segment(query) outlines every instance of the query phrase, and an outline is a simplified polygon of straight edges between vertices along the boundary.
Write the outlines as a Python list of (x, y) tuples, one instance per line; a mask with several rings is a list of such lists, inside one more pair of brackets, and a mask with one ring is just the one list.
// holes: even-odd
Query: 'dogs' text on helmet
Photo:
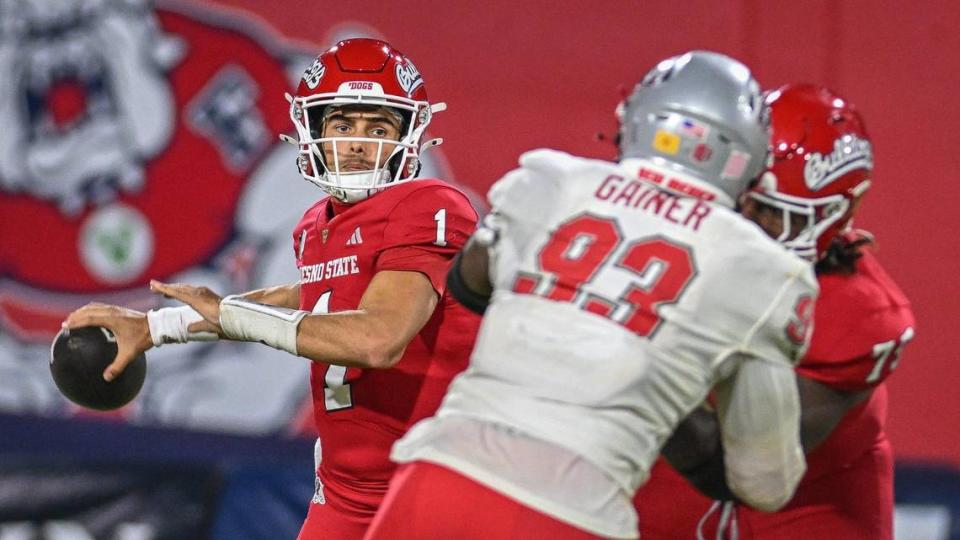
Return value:
[[(784, 228), (780, 241), (788, 248), (807, 259), (821, 259), (832, 241), (849, 226), (860, 197), (870, 188), (873, 163), (872, 145), (865, 129), (863, 119), (852, 104), (826, 88), (807, 84), (786, 85), (768, 94), (766, 100), (770, 107), (773, 127), (771, 164), (749, 195), (753, 198), (782, 211)], [(804, 218), (793, 222), (804, 223), (800, 232), (790, 230), (792, 218), (798, 215)]]
[(662, 61), (644, 77), (618, 109), (620, 123), (619, 144), (621, 161), (633, 158), (646, 159), (693, 177), (713, 187), (721, 195), (717, 200), (731, 206), (763, 169), (766, 159), (769, 141), (769, 118), (759, 86), (745, 65), (724, 55), (707, 51), (693, 51)]
[[(342, 202), (358, 202), (386, 187), (414, 179), (420, 168), (419, 157), (423, 149), (440, 143), (439, 138), (421, 146), (420, 141), (434, 113), (445, 109), (442, 103), (432, 105), (428, 102), (423, 78), (410, 60), (386, 42), (374, 39), (356, 38), (341, 41), (317, 57), (303, 75), (295, 96), (288, 96), (291, 118), (297, 130), (298, 140), (285, 139), (299, 146), (298, 167), (305, 179), (316, 184)], [(350, 107), (384, 111), (399, 122), (400, 140), (354, 136), (325, 136), (325, 120), (335, 109)], [(349, 143), (374, 143), (376, 149), (371, 170), (363, 170), (341, 167), (339, 155)], [(324, 148), (332, 151), (332, 159), (324, 156)]]

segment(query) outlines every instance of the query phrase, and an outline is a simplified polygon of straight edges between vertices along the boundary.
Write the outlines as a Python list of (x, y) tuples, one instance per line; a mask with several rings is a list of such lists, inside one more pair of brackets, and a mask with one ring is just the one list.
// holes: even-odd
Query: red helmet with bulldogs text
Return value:
[[(342, 40), (317, 57), (303, 75), (295, 96), (289, 96), (291, 118), (296, 127), (299, 141), (292, 141), (299, 146), (298, 168), (305, 179), (316, 184), (336, 198), (345, 202), (358, 202), (387, 186), (416, 178), (420, 165), (419, 156), (423, 149), (440, 143), (439, 138), (421, 146), (420, 141), (434, 113), (445, 109), (445, 104), (429, 104), (423, 79), (411, 60), (384, 41), (364, 38)], [(350, 107), (377, 111), (394, 119), (399, 130), (399, 140), (366, 136), (325, 136), (325, 125), (332, 112)], [(374, 143), (376, 151), (369, 168), (343, 167), (339, 155), (349, 143)]]
[[(767, 94), (766, 100), (771, 109), (772, 135), (771, 163), (749, 196), (783, 211), (783, 233), (779, 239), (784, 245), (801, 256), (813, 260), (822, 258), (835, 237), (850, 225), (859, 197), (870, 188), (873, 163), (872, 147), (861, 117), (852, 104), (826, 88), (807, 84), (785, 85)], [(799, 234), (791, 230), (791, 217), (802, 215), (804, 225)]]

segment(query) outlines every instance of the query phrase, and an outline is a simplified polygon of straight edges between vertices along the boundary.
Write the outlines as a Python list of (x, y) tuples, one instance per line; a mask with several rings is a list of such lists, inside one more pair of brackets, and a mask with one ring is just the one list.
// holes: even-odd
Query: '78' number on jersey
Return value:
[[(572, 218), (560, 224), (538, 254), (539, 274), (520, 273), (513, 285), (514, 292), (537, 295), (551, 300), (570, 302), (587, 311), (609, 318), (641, 336), (651, 336), (660, 324), (659, 307), (676, 302), (697, 274), (692, 253), (686, 246), (660, 236), (653, 236), (630, 241), (616, 259), (611, 261), (612, 256), (624, 241), (623, 235), (614, 219), (586, 213)], [(584, 291), (583, 287), (595, 279), (610, 265), (629, 271), (636, 277), (615, 300)]]

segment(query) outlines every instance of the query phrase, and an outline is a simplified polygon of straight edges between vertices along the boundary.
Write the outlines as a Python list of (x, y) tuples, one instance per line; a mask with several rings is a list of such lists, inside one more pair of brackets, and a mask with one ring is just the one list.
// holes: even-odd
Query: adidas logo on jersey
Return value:
[(346, 243), (346, 245), (359, 245), (363, 243), (363, 241), (360, 230), (360, 227), (357, 227), (353, 232), (350, 238)]

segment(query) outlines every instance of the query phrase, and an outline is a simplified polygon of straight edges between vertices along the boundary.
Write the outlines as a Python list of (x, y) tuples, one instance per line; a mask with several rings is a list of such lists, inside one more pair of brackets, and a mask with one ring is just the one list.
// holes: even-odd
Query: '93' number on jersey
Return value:
[[(513, 290), (518, 293), (538, 295), (551, 300), (569, 302), (587, 311), (609, 318), (641, 336), (651, 336), (660, 324), (659, 308), (664, 305), (676, 303), (696, 275), (693, 255), (688, 247), (661, 236), (653, 236), (632, 240), (625, 244), (623, 235), (615, 219), (585, 213), (570, 219), (560, 224), (538, 254), (539, 272), (534, 274), (520, 272), (513, 285)], [(608, 298), (590, 291), (590, 283), (617, 269), (629, 271), (633, 278), (617, 298)]]

